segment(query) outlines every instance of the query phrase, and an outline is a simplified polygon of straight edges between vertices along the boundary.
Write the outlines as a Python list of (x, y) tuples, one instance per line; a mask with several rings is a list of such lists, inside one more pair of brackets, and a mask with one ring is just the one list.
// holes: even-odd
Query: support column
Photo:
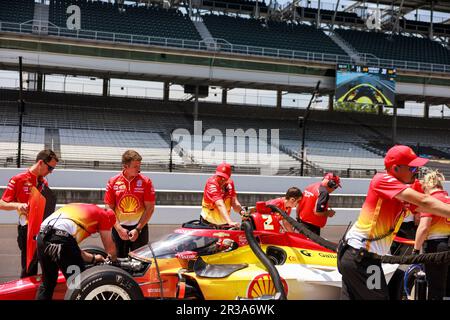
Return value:
[(45, 74), (38, 72), (37, 75), (37, 86), (36, 90), (39, 92), (45, 91), (44, 90), (44, 82)]
[(199, 91), (199, 87), (197, 84), (195, 87), (195, 98), (194, 111), (193, 118), (194, 116), (194, 121), (198, 121), (198, 101)]
[(320, 20), (321, 9), (320, 11), (321, 2), (322, 1), (318, 0), (318, 9), (317, 14), (316, 25), (317, 23), (316, 28), (318, 29), (320, 28), (321, 18)]
[(429, 102), (425, 102), (424, 105), (424, 118), (428, 119), (429, 118), (429, 114), (430, 104)]
[(276, 107), (279, 111), (282, 107), (282, 92), (281, 90), (277, 90), (277, 98), (276, 103)]
[(434, 7), (435, 1), (433, 1), (435, 0), (431, 1), (430, 16), (430, 21), (429, 38), (432, 39), (433, 39), (433, 23)]
[(163, 102), (167, 102), (169, 101), (170, 93), (170, 83), (168, 82), (164, 82), (163, 93)]
[(110, 79), (108, 78), (103, 78), (103, 86), (102, 95), (105, 97), (109, 96), (110, 86)]
[(394, 104), (393, 111), (393, 116), (392, 133), (392, 143), (395, 145), (397, 142), (397, 106), (398, 105)]
[(228, 88), (222, 88), (222, 104), (226, 105), (227, 103), (227, 96)]
[(328, 111), (334, 111), (334, 94), (330, 94), (329, 96), (328, 107)]

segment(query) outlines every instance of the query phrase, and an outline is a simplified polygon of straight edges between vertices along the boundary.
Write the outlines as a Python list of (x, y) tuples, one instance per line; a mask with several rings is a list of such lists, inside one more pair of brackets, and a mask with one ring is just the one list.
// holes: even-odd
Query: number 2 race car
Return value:
[[(256, 205), (249, 217), (242, 225), (244, 230), (212, 229), (193, 221), (186, 223), (161, 240), (147, 245), (131, 252), (127, 258), (88, 267), (84, 272), (67, 283), (60, 272), (53, 299), (94, 300), (120, 300), (152, 298), (179, 299), (212, 299), (216, 300), (255, 299), (339, 299), (341, 284), (341, 276), (337, 269), (337, 257), (335, 252), (325, 248), (299, 233), (283, 232), (280, 221), (283, 217), (262, 202)], [(0, 284), (0, 299), (34, 299), (41, 280), (40, 275)], [(394, 285), (391, 280), (399, 265), (383, 263), (383, 270), (389, 284)], [(84, 250), (105, 254), (101, 249), (91, 247)]]

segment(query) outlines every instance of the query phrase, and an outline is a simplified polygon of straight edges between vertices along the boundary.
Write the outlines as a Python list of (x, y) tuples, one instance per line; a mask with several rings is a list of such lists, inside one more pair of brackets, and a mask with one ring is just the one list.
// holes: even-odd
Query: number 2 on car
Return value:
[(272, 223), (273, 221), (272, 215), (269, 215), (263, 214), (262, 217), (264, 220), (264, 230), (274, 230), (274, 227)]

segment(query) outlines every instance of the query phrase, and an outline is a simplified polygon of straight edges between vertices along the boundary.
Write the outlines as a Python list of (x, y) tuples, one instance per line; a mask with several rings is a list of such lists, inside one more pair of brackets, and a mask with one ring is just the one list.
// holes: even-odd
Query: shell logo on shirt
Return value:
[[(247, 290), (247, 298), (255, 298), (260, 297), (264, 295), (275, 295), (276, 289), (274, 284), (269, 273), (263, 273), (255, 277), (250, 283)], [(288, 287), (287, 283), (285, 279), (281, 278), (285, 293), (288, 294)]]
[(119, 204), (119, 208), (120, 208), (122, 213), (126, 215), (127, 214), (132, 214), (136, 213), (140, 206), (138, 198), (136, 196), (129, 194), (131, 195), (127, 195), (122, 198)]

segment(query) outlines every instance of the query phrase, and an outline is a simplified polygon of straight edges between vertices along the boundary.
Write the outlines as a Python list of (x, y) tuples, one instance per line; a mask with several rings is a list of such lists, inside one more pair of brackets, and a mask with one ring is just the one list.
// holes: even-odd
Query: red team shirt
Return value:
[[(375, 175), (370, 184), (366, 199), (364, 203), (357, 221), (348, 232), (346, 238), (349, 245), (356, 249), (364, 247), (369, 251), (380, 255), (384, 255), (388, 253), (393, 240), (400, 226), (407, 211), (405, 210), (403, 201), (395, 199), (395, 196), (410, 186), (403, 183), (387, 173), (379, 173)], [(394, 230), (394, 232), (380, 240), (372, 241), (363, 241), (363, 238), (375, 238), (387, 234), (390, 230)]]
[[(41, 178), (39, 182), (39, 188), (38, 185), (38, 177), (33, 174), (29, 169), (27, 171), (19, 174), (11, 178), (2, 196), (2, 200), (6, 202), (11, 202), (28, 203), (31, 192), (32, 187), (36, 187), (41, 192), (43, 185), (48, 186), (48, 182), (45, 178)], [(27, 224), (27, 220), (25, 218), (20, 220), (20, 224)]]
[(317, 182), (305, 188), (302, 198), (297, 207), (297, 216), (304, 222), (323, 228), (327, 221), (327, 216), (322, 216), (316, 215), (315, 212), (324, 212), (328, 210), (328, 201), (329, 195), (327, 190), (321, 188), (323, 182)]
[(204, 191), (202, 202), (202, 209), (201, 216), (206, 220), (211, 223), (218, 225), (222, 225), (227, 223), (225, 219), (221, 215), (215, 204), (215, 202), (222, 199), (224, 201), (228, 214), (230, 214), (231, 208), (232, 198), (236, 197), (236, 192), (233, 180), (229, 179), (225, 184), (223, 188), (220, 187), (214, 176), (208, 179), (205, 186)]
[[(289, 216), (291, 214), (292, 208), (286, 208), (285, 205), (285, 201), (284, 197), (280, 197), (278, 198), (277, 198), (266, 201), (266, 205), (268, 205), (270, 204), (275, 206), (286, 212)], [(284, 226), (284, 219), (279, 213), (275, 213), (277, 214), (274, 214), (275, 219), (277, 219), (280, 224)], [(282, 228), (281, 227), (280, 232), (284, 232), (285, 230), (285, 228)]]
[(145, 210), (144, 202), (155, 202), (155, 192), (151, 179), (140, 174), (128, 182), (122, 172), (109, 180), (106, 187), (106, 191), (104, 199), (104, 203), (113, 207), (117, 218), (121, 225), (132, 226), (138, 224), (141, 217)]
[(106, 231), (110, 230), (116, 220), (110, 221), (108, 217), (105, 213), (105, 210), (93, 204), (74, 203), (64, 206), (53, 213), (42, 222), (41, 227), (49, 225), (56, 229), (63, 230), (71, 234), (76, 240), (79, 243), (92, 234), (96, 233), (103, 230)]
[[(446, 238), (450, 235), (450, 218), (441, 217), (428, 213), (421, 213), (421, 217), (432, 217), (432, 222), (428, 233), (427, 240)], [(450, 204), (450, 197), (446, 191), (442, 190), (443, 191), (437, 191), (432, 193), (431, 196), (445, 203)]]
[(285, 201), (284, 197), (279, 197), (281, 198), (277, 198), (270, 200), (266, 201), (266, 205), (270, 205), (268, 204), (274, 205), (284, 211), (285, 211), (289, 216), (293, 208), (286, 208), (285, 205)]

